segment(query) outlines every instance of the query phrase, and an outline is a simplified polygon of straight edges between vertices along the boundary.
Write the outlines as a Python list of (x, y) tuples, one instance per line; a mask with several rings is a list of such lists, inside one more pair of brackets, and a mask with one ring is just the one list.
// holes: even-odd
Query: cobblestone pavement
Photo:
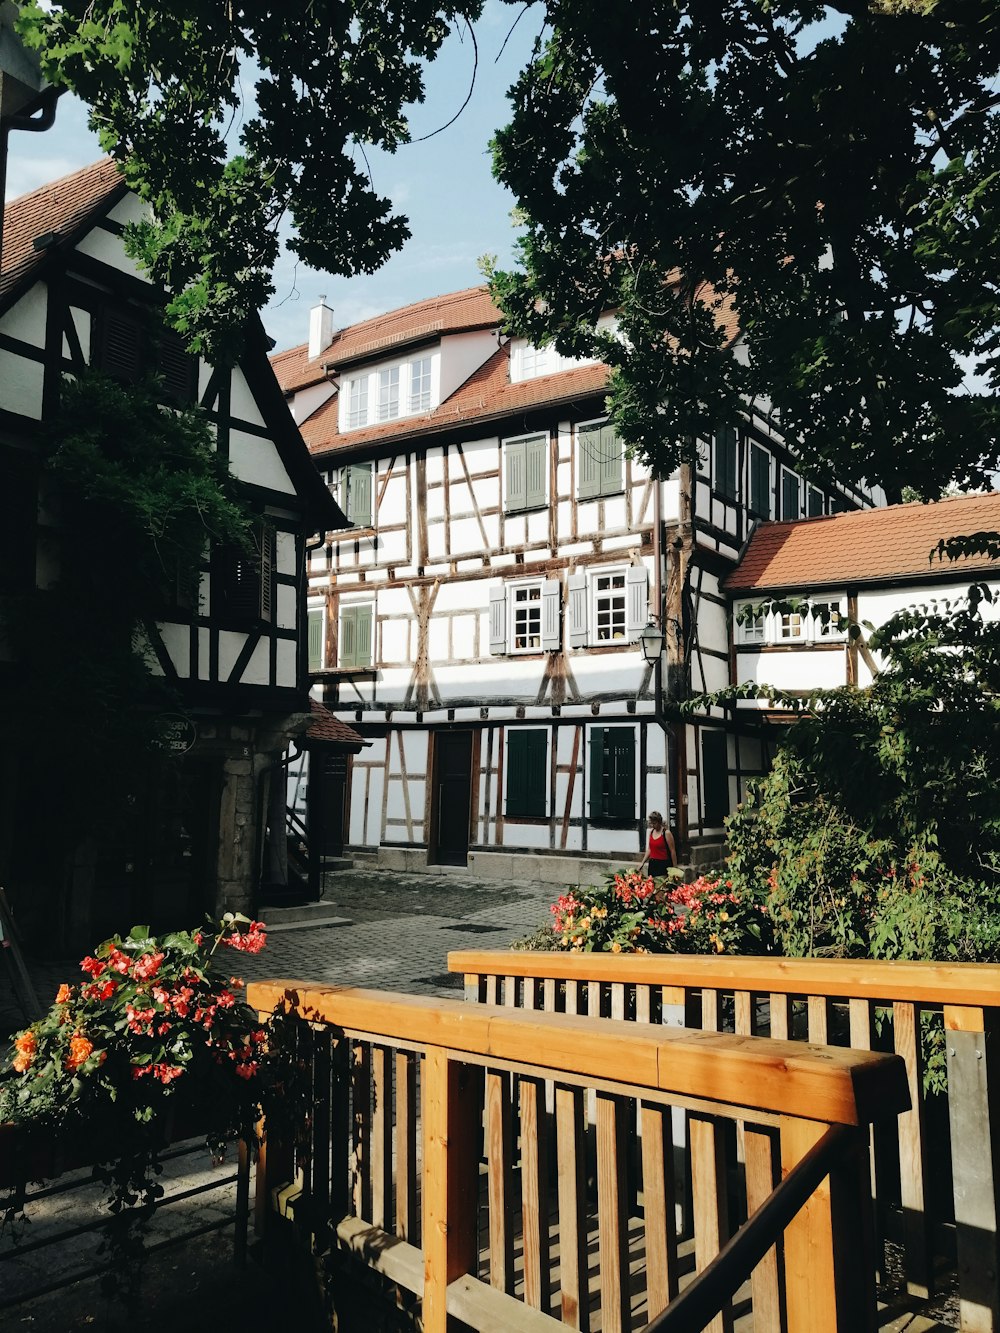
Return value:
[[(238, 968), (247, 980), (271, 977), (365, 986), (436, 996), (459, 996), (462, 978), (447, 975), (447, 952), (463, 948), (503, 948), (533, 932), (548, 918), (548, 905), (560, 890), (558, 884), (483, 882), (461, 872), (403, 874), (364, 869), (327, 875), (322, 910), (335, 911), (338, 924), (313, 924), (305, 907), (306, 922), (287, 919), (297, 914), (289, 909), (274, 913), (266, 950), (259, 956), (241, 956)], [(288, 1291), (255, 1269), (240, 1273), (232, 1264), (232, 1233), (229, 1227), (165, 1249), (149, 1258), (141, 1308), (126, 1313), (102, 1296), (94, 1279), (27, 1300), (0, 1313), (1, 1327), (41, 1333), (71, 1333), (76, 1330), (161, 1329), (176, 1321), (190, 1329), (245, 1333), (296, 1326), (294, 1315), (289, 1323)], [(53, 1250), (30, 1252), (0, 1263), (0, 1294), (13, 1299), (21, 1285), (36, 1290), (41, 1283), (99, 1261), (91, 1237), (82, 1237)], [(177, 1201), (158, 1215), (159, 1240), (206, 1226), (235, 1205), (232, 1186)], [(50, 1229), (78, 1225), (100, 1211), (100, 1190), (41, 1199), (29, 1212), (33, 1220), (24, 1241), (29, 1243)], [(78, 980), (78, 960), (27, 959), (40, 1004), (47, 1008), (60, 982)], [(0, 958), (0, 1037), (25, 1025), (27, 1019), (15, 1002), (9, 971)], [(199, 1156), (168, 1187), (183, 1193), (207, 1182), (211, 1169)], [(0, 1257), (10, 1246), (9, 1237), (0, 1237)]]

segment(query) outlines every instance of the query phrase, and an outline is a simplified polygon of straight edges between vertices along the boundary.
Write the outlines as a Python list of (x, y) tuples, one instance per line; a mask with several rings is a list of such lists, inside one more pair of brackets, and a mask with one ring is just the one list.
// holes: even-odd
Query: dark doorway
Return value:
[(468, 862), (470, 823), (472, 733), (468, 731), (439, 732), (436, 737), (435, 756), (436, 863), (445, 865), (466, 866)]
[(315, 746), (310, 752), (310, 773), (308, 823), (314, 851), (318, 852), (321, 859), (336, 859), (343, 855), (345, 840), (345, 821), (348, 767), (348, 754), (344, 751), (335, 751), (325, 746)]

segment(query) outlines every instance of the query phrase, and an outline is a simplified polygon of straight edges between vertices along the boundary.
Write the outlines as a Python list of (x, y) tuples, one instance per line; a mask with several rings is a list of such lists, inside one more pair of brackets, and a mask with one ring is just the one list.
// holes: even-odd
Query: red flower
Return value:
[(106, 969), (106, 964), (102, 961), (92, 956), (88, 956), (81, 960), (80, 968), (95, 978), (103, 974)]
[(244, 933), (234, 932), (223, 937), (222, 943), (238, 951), (257, 954), (266, 946), (266, 928), (263, 922), (252, 921)]
[(138, 980), (149, 980), (157, 973), (164, 959), (164, 954), (160, 952), (155, 954), (145, 954), (135, 961), (132, 967), (132, 976)]

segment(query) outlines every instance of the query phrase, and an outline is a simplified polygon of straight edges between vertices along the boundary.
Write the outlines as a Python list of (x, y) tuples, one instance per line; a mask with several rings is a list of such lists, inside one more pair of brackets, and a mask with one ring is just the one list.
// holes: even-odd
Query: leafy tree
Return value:
[[(734, 414), (740, 395), (768, 395), (815, 473), (882, 483), (893, 496), (905, 482), (931, 497), (953, 478), (963, 487), (983, 484), (1000, 453), (1000, 297), (995, 262), (1000, 236), (1000, 9), (995, 0), (769, 0), (646, 0), (624, 7), (544, 0), (546, 25), (530, 63), (512, 90), (513, 118), (495, 139), (495, 173), (518, 197), (526, 224), (519, 272), (493, 272), (492, 286), (513, 330), (572, 354), (595, 354), (613, 365), (612, 414), (624, 438), (663, 471), (693, 454), (693, 439)], [(746, 336), (747, 356), (734, 356), (722, 324), (732, 310)], [(597, 317), (610, 308), (620, 309), (620, 337), (594, 330)], [(979, 390), (961, 387), (970, 363), (983, 378)]]
[[(765, 896), (780, 951), (795, 955), (823, 952), (880, 957), (1000, 958), (1000, 920), (996, 911), (1000, 870), (1000, 622), (983, 611), (991, 604), (988, 590), (976, 584), (965, 598), (901, 611), (869, 638), (887, 665), (868, 689), (845, 688), (817, 693), (803, 705), (805, 711), (788, 730), (773, 767), (729, 821), (730, 877), (741, 891)], [(732, 691), (711, 697), (717, 703), (732, 699)]]
[[(26, 42), (41, 53), (43, 73), (57, 86), (73, 89), (91, 107), (90, 122), (105, 149), (121, 163), (129, 185), (153, 206), (156, 220), (131, 231), (130, 246), (173, 297), (168, 313), (174, 325), (215, 362), (233, 354), (248, 316), (262, 307), (270, 294), (281, 219), (289, 211), (298, 231), (291, 247), (308, 265), (348, 275), (376, 270), (408, 237), (406, 221), (374, 190), (363, 167), (365, 143), (393, 152), (409, 138), (403, 107), (423, 99), (422, 61), (433, 60), (452, 22), (477, 18), (483, 0), (287, 0), (279, 6), (252, 0), (237, 6), (212, 3), (122, 5), (121, 0), (67, 0), (53, 8), (33, 1), (23, 5), (19, 28)], [(237, 154), (229, 155), (228, 132), (240, 110), (245, 112)]]

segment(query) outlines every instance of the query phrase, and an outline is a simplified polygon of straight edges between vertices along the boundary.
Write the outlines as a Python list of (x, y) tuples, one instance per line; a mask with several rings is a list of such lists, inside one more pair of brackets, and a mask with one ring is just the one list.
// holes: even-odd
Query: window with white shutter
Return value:
[(612, 426), (605, 422), (588, 424), (579, 427), (577, 433), (577, 494), (579, 499), (595, 498), (619, 494), (623, 489), (623, 461), (622, 446)]

